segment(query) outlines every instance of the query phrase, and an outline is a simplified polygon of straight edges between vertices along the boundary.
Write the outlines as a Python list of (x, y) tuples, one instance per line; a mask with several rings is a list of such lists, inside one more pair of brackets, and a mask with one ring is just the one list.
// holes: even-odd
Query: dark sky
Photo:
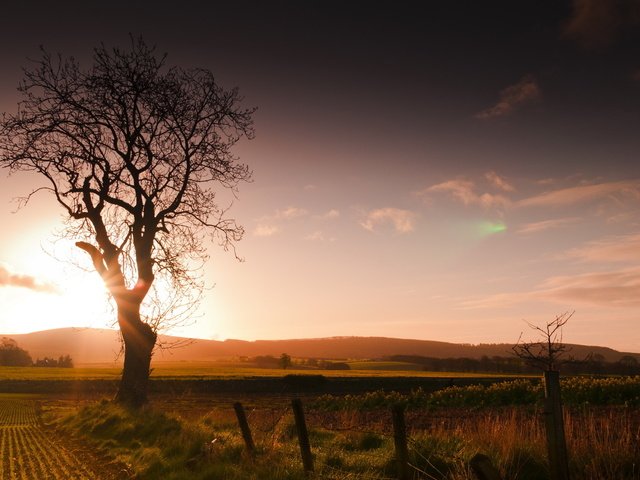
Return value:
[[(307, 141), (307, 136), (318, 142), (328, 135), (338, 142), (375, 144), (382, 138), (408, 150), (421, 139), (450, 146), (452, 137), (470, 147), (512, 148), (523, 143), (546, 153), (557, 144), (582, 143), (586, 157), (566, 159), (567, 170), (592, 161), (588, 153), (603, 146), (623, 151), (615, 163), (632, 163), (623, 152), (640, 145), (628, 145), (628, 137), (638, 123), (639, 102), (637, 74), (640, 52), (638, 29), (629, 27), (633, 1), (536, 1), (512, 1), (392, 2), (375, 6), (370, 2), (313, 1), (259, 2), (14, 2), (4, 8), (0, 29), (3, 97), (16, 80), (16, 67), (25, 57), (37, 55), (37, 45), (83, 58), (95, 43), (126, 44), (128, 34), (140, 35), (169, 54), (170, 63), (205, 66), (215, 71), (226, 85), (239, 85), (247, 100), (261, 109), (258, 119), (270, 128), (286, 125), (290, 142)], [(475, 121), (474, 115), (496, 102), (500, 91), (527, 75), (533, 76), (545, 100), (534, 105), (530, 115), (486, 127), (485, 123)], [(601, 12), (583, 14), (587, 27), (579, 26), (580, 4), (611, 4), (613, 21)], [(526, 158), (516, 163), (536, 169), (558, 164), (555, 153), (530, 165)], [(499, 168), (508, 160), (496, 158), (490, 168)], [(573, 19), (580, 29), (572, 34), (567, 30)]]

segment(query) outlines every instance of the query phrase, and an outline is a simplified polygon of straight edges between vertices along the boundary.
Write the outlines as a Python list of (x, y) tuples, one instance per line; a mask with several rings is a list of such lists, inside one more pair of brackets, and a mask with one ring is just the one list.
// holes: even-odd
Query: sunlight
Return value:
[[(115, 319), (114, 313), (109, 304), (103, 283), (97, 273), (87, 266), (87, 261), (69, 239), (61, 240), (50, 248), (41, 248), (39, 239), (50, 238), (48, 233), (39, 229), (27, 233), (20, 244), (13, 245), (9, 252), (12, 264), (8, 266), (12, 272), (33, 278), (36, 283), (47, 287), (39, 289), (6, 286), (0, 290), (0, 297), (3, 307), (0, 313), (0, 327), (4, 333), (22, 333), (46, 329), (73, 326), (81, 326), (103, 328), (111, 326)], [(75, 265), (87, 267), (86, 271)]]

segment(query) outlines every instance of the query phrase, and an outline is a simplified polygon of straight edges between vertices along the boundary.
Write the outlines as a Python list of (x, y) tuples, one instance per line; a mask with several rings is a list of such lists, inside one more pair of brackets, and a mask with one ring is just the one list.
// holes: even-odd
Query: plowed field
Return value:
[(80, 452), (74, 451), (63, 443), (54, 433), (44, 428), (37, 415), (37, 404), (35, 399), (22, 396), (0, 396), (0, 451), (2, 455), (0, 466), (0, 478), (4, 480), (94, 480), (104, 478), (98, 471), (100, 467), (93, 458), (88, 458)]

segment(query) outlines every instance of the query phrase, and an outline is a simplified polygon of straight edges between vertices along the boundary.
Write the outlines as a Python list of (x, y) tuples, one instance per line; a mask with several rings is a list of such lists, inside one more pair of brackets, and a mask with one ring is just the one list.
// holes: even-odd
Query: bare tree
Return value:
[(536, 368), (539, 368), (545, 371), (553, 371), (558, 369), (561, 357), (568, 351), (568, 347), (563, 343), (562, 336), (562, 329), (573, 315), (574, 312), (564, 312), (551, 321), (546, 323), (543, 327), (527, 322), (530, 328), (537, 332), (542, 339), (538, 341), (522, 342), (522, 333), (517, 343), (512, 348), (515, 355), (523, 360), (528, 364)]
[[(130, 49), (98, 47), (94, 50), (92, 67), (83, 71), (75, 59), (51, 55), (43, 50), (41, 58), (26, 69), (18, 91), (23, 95), (16, 114), (4, 114), (0, 126), (0, 164), (12, 171), (35, 172), (46, 180), (46, 186), (30, 192), (25, 198), (25, 203), (40, 189), (49, 192), (66, 213), (65, 236), (77, 239), (76, 246), (87, 253), (116, 305), (118, 322), (124, 345), (124, 368), (116, 400), (136, 407), (146, 402), (150, 362), (159, 327), (170, 313), (157, 311), (155, 317), (144, 317), (144, 302), (148, 303), (159, 281), (173, 291), (187, 294), (199, 286), (198, 269), (207, 258), (205, 239), (210, 235), (226, 250), (242, 237), (243, 229), (226, 216), (226, 209), (217, 204), (216, 189), (228, 189), (235, 194), (239, 183), (250, 179), (250, 170), (233, 156), (230, 148), (242, 137), (253, 138), (252, 109), (243, 108), (237, 89), (226, 90), (219, 86), (210, 70), (167, 67), (166, 56), (160, 56), (141, 39), (132, 39)], [(156, 300), (168, 294), (157, 291)]]

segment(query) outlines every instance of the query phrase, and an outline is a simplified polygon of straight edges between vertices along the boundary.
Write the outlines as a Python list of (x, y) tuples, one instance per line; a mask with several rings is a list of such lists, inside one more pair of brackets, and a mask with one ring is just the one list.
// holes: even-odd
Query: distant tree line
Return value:
[(313, 358), (305, 359), (293, 359), (290, 355), (283, 353), (279, 358), (270, 355), (266, 355), (251, 357), (241, 357), (240, 360), (247, 363), (251, 363), (260, 368), (279, 368), (286, 369), (294, 366), (298, 369), (312, 369), (335, 370), (349, 370), (350, 367), (348, 363), (340, 361), (321, 360)]
[(29, 352), (19, 347), (15, 340), (7, 337), (3, 337), (0, 341), (0, 366), (25, 366), (52, 367), (73, 368), (74, 364), (72, 358), (68, 355), (60, 356), (58, 359), (46, 357), (42, 359), (38, 359), (34, 362)]
[(18, 346), (16, 341), (7, 337), (3, 337), (0, 341), (0, 365), (5, 366), (31, 366), (33, 363), (32, 359), (28, 352)]
[(68, 354), (63, 356), (59, 356), (58, 359), (46, 357), (46, 356), (42, 359), (37, 358), (33, 365), (39, 367), (54, 367), (69, 368), (73, 368), (74, 366), (72, 358)]
[[(412, 355), (395, 355), (384, 358), (387, 360), (414, 363), (422, 366), (424, 371), (448, 372), (494, 373), (505, 374), (538, 374), (540, 370), (527, 364), (520, 358), (512, 356), (483, 356), (479, 359), (473, 358), (437, 358)], [(640, 363), (634, 356), (624, 356), (614, 362), (608, 362), (601, 354), (593, 354), (584, 359), (569, 358), (561, 363), (561, 372), (568, 375), (589, 374), (611, 374), (634, 375), (640, 374)]]

